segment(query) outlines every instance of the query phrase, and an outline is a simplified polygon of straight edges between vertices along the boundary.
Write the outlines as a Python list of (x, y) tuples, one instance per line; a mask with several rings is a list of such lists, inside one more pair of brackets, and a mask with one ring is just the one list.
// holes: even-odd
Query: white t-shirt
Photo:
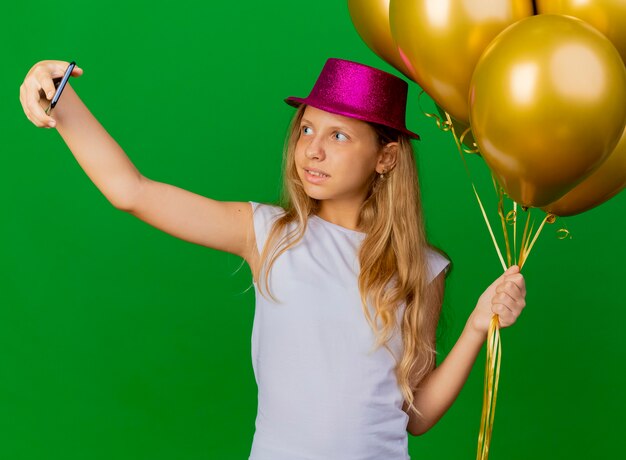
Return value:
[[(256, 302), (252, 336), (252, 364), (258, 388), (258, 407), (255, 432), (249, 460), (409, 460), (407, 430), (408, 416), (402, 409), (404, 400), (394, 373), (395, 360), (384, 346), (370, 354), (374, 341), (374, 334), (364, 315), (358, 288), (358, 248), (365, 234), (342, 227), (311, 215), (303, 240), (276, 260), (270, 275), (271, 292), (278, 299), (278, 303), (261, 296), (255, 283)], [(282, 208), (252, 202), (257, 249), (262, 249), (275, 218), (283, 213)], [(429, 260), (431, 280), (448, 266), (449, 260), (432, 250)], [(398, 332), (388, 344), (398, 359), (401, 355), (402, 343)]]

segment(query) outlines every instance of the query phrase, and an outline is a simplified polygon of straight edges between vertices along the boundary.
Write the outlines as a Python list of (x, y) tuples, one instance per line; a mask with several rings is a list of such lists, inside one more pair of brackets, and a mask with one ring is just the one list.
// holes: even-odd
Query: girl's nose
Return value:
[(311, 159), (324, 160), (325, 156), (324, 148), (319, 139), (312, 139), (306, 147), (305, 154), (307, 158)]

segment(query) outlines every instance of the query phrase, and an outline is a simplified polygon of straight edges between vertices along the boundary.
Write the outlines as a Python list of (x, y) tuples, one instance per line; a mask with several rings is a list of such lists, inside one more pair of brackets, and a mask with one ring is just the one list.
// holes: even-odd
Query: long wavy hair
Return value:
[[(398, 383), (409, 409), (421, 416), (421, 412), (414, 406), (414, 390), (435, 364), (436, 351), (433, 337), (426, 333), (437, 325), (438, 312), (428, 310), (425, 306), (437, 304), (436, 293), (428, 283), (427, 247), (440, 251), (427, 242), (413, 148), (407, 136), (387, 127), (369, 123), (377, 133), (381, 147), (389, 142), (396, 141), (399, 145), (395, 167), (382, 178), (373, 172), (368, 194), (361, 207), (358, 226), (366, 235), (359, 249), (360, 272), (358, 281), (364, 314), (376, 337), (374, 348), (384, 347), (392, 353), (396, 362), (395, 371)], [(308, 196), (298, 175), (295, 160), (295, 148), (300, 135), (300, 123), (306, 107), (303, 103), (297, 110), (291, 122), (284, 145), (283, 168), (283, 191), (280, 204), (286, 212), (274, 222), (260, 256), (259, 287), (261, 293), (274, 299), (269, 286), (270, 271), (277, 258), (302, 240), (306, 229), (308, 217), (319, 210), (319, 201)], [(387, 344), (398, 327), (401, 331), (403, 349), (402, 356), (398, 360)], [(398, 309), (405, 306), (400, 323), (396, 322)], [(373, 319), (368, 306), (368, 300), (375, 312)]]

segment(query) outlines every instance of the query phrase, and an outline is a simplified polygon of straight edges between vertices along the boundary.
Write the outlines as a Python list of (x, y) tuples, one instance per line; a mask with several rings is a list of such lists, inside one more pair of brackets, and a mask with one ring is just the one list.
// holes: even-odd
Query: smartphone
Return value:
[(53, 80), (55, 85), (57, 89), (49, 106), (44, 112), (49, 115), (52, 110), (56, 105), (69, 78), (73, 69), (76, 64), (73, 60), (69, 65), (65, 72), (64, 76), (61, 78), (57, 78)]

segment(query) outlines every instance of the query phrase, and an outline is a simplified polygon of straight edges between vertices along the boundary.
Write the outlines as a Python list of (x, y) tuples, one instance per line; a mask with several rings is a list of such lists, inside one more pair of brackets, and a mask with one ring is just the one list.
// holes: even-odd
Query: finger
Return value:
[(511, 275), (505, 277), (505, 281), (511, 281), (517, 285), (524, 294), (525, 296), (526, 292), (525, 279), (521, 273)]
[[(51, 100), (56, 91), (53, 79), (63, 77), (70, 64), (64, 61), (45, 61), (45, 65), (36, 68), (33, 74), (35, 78), (40, 84), (48, 100)], [(82, 68), (76, 66), (72, 69), (71, 76), (79, 77), (83, 72)]]
[(492, 298), (492, 308), (494, 305), (501, 304), (510, 311), (514, 313), (515, 305), (517, 305), (517, 301), (507, 293), (503, 292), (496, 295)]
[(53, 80), (51, 79), (46, 78), (41, 82), (41, 86), (43, 91), (44, 92), (47, 99), (51, 101), (54, 96), (56, 92), (56, 89)]
[(525, 297), (522, 290), (515, 282), (508, 280), (510, 281), (505, 281), (499, 285), (498, 285), (496, 289), (496, 293), (504, 292), (509, 293), (512, 297), (517, 298)]
[(519, 273), (519, 268), (516, 264), (506, 269), (495, 281), (496, 284), (504, 280), (509, 276), (511, 276), (517, 273)]
[(494, 296), (492, 300), (492, 304), (500, 303), (504, 305), (512, 312), (517, 315), (519, 315), (526, 305), (525, 299), (514, 295), (512, 297), (509, 293), (503, 292)]
[(496, 304), (492, 306), (492, 312), (499, 316), (499, 320), (501, 327), (506, 327), (512, 324), (516, 321), (518, 315), (508, 309), (506, 305), (502, 304)]
[(31, 82), (26, 85), (26, 106), (29, 110), (33, 119), (33, 121), (38, 127), (49, 126), (54, 126), (56, 123), (54, 119), (46, 114), (39, 102), (40, 98), (39, 90), (41, 89), (37, 82)]
[(512, 275), (518, 271), (519, 267), (515, 265), (510, 267), (491, 283), (489, 287), (490, 289), (494, 289), (510, 275)]
[(23, 85), (21, 86), (20, 87), (20, 101), (22, 105), (24, 111), (27, 117), (33, 124), (37, 124), (35, 120), (33, 119), (32, 114), (26, 102), (25, 95), (25, 86)]
[[(43, 61), (33, 70), (47, 75), (52, 78), (63, 77), (70, 64), (69, 62), (60, 60), (49, 60), (47, 61)], [(73, 76), (78, 76), (82, 75), (82, 68), (75, 66), (70, 74)]]

